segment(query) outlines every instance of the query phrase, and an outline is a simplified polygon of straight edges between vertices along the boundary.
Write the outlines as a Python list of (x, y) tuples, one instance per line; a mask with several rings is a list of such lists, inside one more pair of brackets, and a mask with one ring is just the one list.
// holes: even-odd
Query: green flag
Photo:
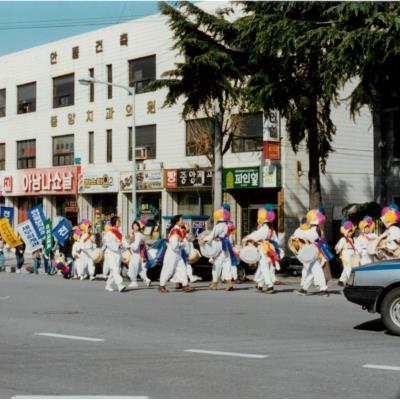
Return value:
[(53, 247), (52, 234), (52, 223), (50, 219), (47, 219), (44, 224), (45, 230), (45, 250), (46, 254), (48, 254), (52, 251)]

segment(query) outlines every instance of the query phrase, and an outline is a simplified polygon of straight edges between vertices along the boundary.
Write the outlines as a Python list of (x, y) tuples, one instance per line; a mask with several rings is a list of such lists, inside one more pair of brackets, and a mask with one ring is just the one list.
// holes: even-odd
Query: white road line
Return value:
[(362, 366), (365, 368), (378, 369), (385, 370), (400, 371), (400, 367), (398, 366), (380, 365), (370, 364), (366, 364)]
[(212, 351), (196, 349), (188, 349), (183, 351), (187, 352), (216, 355), (227, 356), (239, 357), (248, 358), (263, 359), (269, 357), (268, 355), (253, 354), (243, 353), (226, 352), (218, 351)]
[(36, 396), (30, 395), (17, 395), (10, 398), (15, 399), (149, 399), (149, 397), (147, 396), (82, 396), (78, 395), (72, 396), (50, 396), (52, 395), (45, 396), (39, 395), (41, 396), (35, 395)]
[(102, 342), (105, 340), (103, 339), (95, 338), (76, 336), (67, 335), (52, 333), (35, 333), (35, 335), (39, 336), (43, 336), (60, 338), (76, 340), (88, 341), (97, 342)]
[(3, 296), (5, 297), (0, 297), (0, 300), (6, 300), (10, 298), (10, 296)]

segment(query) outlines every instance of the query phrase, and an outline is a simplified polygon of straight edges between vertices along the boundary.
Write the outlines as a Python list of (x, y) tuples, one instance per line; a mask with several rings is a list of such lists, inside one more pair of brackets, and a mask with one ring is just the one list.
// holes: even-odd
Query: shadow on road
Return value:
[(354, 327), (354, 329), (359, 330), (371, 331), (380, 332), (386, 331), (386, 329), (382, 322), (383, 321), (379, 318), (377, 319), (371, 320), (358, 325)]

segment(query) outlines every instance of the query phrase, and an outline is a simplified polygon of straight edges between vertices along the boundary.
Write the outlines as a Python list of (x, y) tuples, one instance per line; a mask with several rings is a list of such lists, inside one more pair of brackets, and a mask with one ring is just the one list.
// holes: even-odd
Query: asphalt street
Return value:
[(347, 302), (338, 287), (331, 285), (329, 299), (314, 295), (301, 297), (293, 293), (293, 285), (277, 286), (279, 292), (271, 295), (256, 293), (251, 284), (240, 284), (234, 292), (207, 291), (207, 283), (200, 282), (193, 293), (172, 292), (168, 294), (159, 294), (154, 287), (131, 290), (125, 293), (109, 293), (104, 290), (104, 281), (67, 281), (58, 276), (0, 273), (0, 397), (39, 396), (120, 396), (158, 398), (394, 398), (400, 397), (400, 338), (388, 334), (378, 319), (379, 315), (367, 313), (357, 306)]

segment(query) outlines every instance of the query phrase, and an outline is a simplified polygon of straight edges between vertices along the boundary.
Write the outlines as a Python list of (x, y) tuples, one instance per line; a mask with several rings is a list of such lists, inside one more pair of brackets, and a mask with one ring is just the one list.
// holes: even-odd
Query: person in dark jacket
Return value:
[(24, 255), (26, 246), (24, 242), (21, 240), (22, 242), (23, 243), (15, 248), (16, 262), (16, 272), (19, 273), (21, 272), (22, 267), (24, 263)]

